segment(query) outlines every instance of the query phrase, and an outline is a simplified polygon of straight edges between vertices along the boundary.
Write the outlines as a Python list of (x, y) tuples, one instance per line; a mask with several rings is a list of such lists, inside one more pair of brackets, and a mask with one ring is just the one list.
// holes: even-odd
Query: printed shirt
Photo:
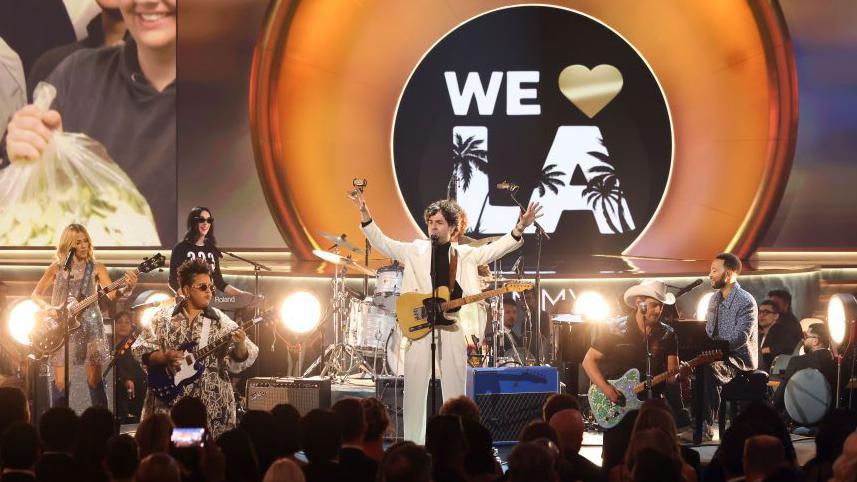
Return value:
[(715, 292), (710, 301), (706, 316), (706, 333), (714, 339), (725, 340), (729, 342), (729, 360), (737, 368), (741, 370), (752, 370), (758, 368), (758, 321), (757, 306), (754, 298), (736, 282), (725, 301), (719, 290)]
[[(142, 364), (144, 355), (157, 351), (176, 350), (181, 345), (189, 341), (197, 342), (198, 346), (203, 341), (210, 343), (236, 329), (238, 325), (220, 310), (212, 309), (219, 318), (207, 317), (201, 312), (190, 324), (184, 311), (172, 316), (173, 306), (160, 309), (153, 318), (149, 327), (145, 327), (132, 347), (133, 356)], [(225, 353), (216, 353), (204, 360), (205, 370), (200, 378), (185, 387), (182, 396), (195, 396), (200, 398), (207, 408), (208, 426), (215, 438), (224, 432), (236, 426), (236, 402), (228, 373), (239, 373), (252, 365), (258, 356), (259, 348), (247, 338), (246, 343), (249, 355), (245, 361), (237, 362)], [(141, 420), (153, 413), (168, 413), (171, 407), (164, 403), (150, 391), (146, 395)]]

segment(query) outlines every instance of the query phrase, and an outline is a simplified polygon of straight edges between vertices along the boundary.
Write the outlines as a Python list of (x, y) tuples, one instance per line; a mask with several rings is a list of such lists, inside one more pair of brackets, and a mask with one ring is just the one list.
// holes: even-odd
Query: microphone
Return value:
[(640, 311), (643, 315), (647, 314), (647, 310), (648, 306), (645, 302), (640, 302), (638, 306), (639, 306)]
[(430, 237), (432, 245), (437, 245), (439, 240), (439, 236), (436, 234), (434, 233), (430, 235)]
[(703, 279), (698, 279), (680, 289), (673, 295), (677, 298), (683, 295), (692, 290), (703, 283)]
[(513, 192), (517, 191), (520, 187), (516, 184), (510, 183), (506, 181), (504, 181), (496, 185), (496, 188), (502, 190), (507, 190)]
[(64, 263), (64, 268), (62, 268), (66, 271), (69, 271), (71, 267), (71, 264), (76, 252), (76, 250), (74, 247), (70, 247), (68, 253)]
[(368, 181), (364, 178), (354, 178), (352, 181), (353, 188), (354, 187), (361, 192), (368, 186)]

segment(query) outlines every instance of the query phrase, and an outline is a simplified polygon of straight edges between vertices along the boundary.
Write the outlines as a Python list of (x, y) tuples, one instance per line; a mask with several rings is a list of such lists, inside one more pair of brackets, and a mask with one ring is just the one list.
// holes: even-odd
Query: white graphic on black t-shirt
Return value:
[(215, 266), (215, 259), (213, 253), (209, 252), (207, 253), (204, 251), (200, 251), (196, 253), (191, 251), (190, 250), (187, 254), (188, 259), (194, 261), (198, 259), (204, 260), (210, 265), (213, 270)]

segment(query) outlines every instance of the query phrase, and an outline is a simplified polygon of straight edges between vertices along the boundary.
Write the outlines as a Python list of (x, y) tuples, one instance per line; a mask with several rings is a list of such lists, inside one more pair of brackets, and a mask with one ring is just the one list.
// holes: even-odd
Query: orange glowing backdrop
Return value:
[[(498, 0), (451, 2), (424, 0), (363, 2), (332, 0), (301, 1), (273, 0), (256, 46), (251, 83), (250, 110), (257, 164), (266, 198), (280, 231), (298, 257), (309, 258), (321, 231), (349, 234), (355, 240), (362, 239), (356, 211), (344, 194), (354, 177), (370, 178), (367, 197), (375, 218), (390, 236), (407, 240), (421, 235), (420, 228), (413, 220), (398, 190), (391, 155), (391, 131), (397, 103), (409, 76), (424, 54), (455, 26), (487, 11), (517, 3)], [(592, 16), (621, 34), (648, 62), (662, 86), (673, 123), (675, 156), (669, 182), (656, 214), (623, 255), (703, 260), (724, 249), (748, 256), (759, 241), (775, 211), (787, 180), (795, 143), (797, 120), (797, 81), (789, 36), (776, 1), (725, 1), (712, 2), (583, 0), (545, 2)]]

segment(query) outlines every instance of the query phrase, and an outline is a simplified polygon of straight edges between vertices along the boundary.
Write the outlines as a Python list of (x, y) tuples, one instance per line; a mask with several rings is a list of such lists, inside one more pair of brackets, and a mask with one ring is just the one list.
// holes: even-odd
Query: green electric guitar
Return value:
[[(588, 393), (588, 399), (592, 413), (599, 425), (604, 428), (616, 427), (628, 412), (639, 409), (642, 403), (637, 395), (646, 390), (645, 383), (640, 381), (640, 372), (636, 369), (629, 369), (621, 378), (607, 381), (621, 394), (619, 402), (614, 404), (594, 382), (590, 387)], [(723, 358), (722, 352), (718, 350), (704, 352), (690, 361), (687, 366), (691, 369), (697, 366), (714, 362)], [(676, 375), (681, 368), (664, 372), (654, 376), (652, 382), (653, 386), (661, 383)]]

